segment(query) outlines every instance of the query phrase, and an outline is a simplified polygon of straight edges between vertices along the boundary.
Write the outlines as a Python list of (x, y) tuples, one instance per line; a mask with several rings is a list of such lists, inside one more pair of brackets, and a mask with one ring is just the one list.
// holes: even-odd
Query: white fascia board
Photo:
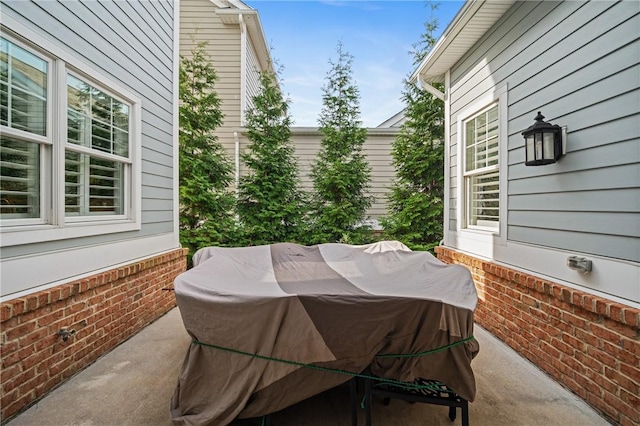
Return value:
[(253, 17), (247, 24), (250, 37), (256, 47), (256, 52), (261, 65), (266, 69), (275, 74), (275, 70), (273, 65), (273, 61), (270, 55), (270, 47), (268, 46), (258, 12)]
[(251, 10), (252, 8), (240, 1), (236, 0), (210, 0), (210, 2), (214, 4), (216, 7), (221, 8), (234, 8), (242, 10)]
[[(515, 1), (511, 0), (468, 0), (447, 27), (433, 48), (417, 68), (411, 76), (410, 81), (418, 82), (420, 77), (420, 81), (444, 83), (444, 73), (452, 67), (485, 33), (493, 24), (499, 20)], [(468, 25), (480, 9), (486, 5), (492, 5), (483, 16), (482, 25)], [(464, 41), (460, 42), (455, 54), (448, 54), (448, 49), (457, 39), (460, 34), (464, 34)]]
[(243, 1), (237, 0), (227, 0), (229, 4), (239, 9), (244, 10), (252, 9), (252, 8), (242, 2)]
[(403, 123), (406, 119), (406, 108), (403, 108), (403, 109), (387, 119), (375, 127), (378, 128), (390, 128), (399, 123)]

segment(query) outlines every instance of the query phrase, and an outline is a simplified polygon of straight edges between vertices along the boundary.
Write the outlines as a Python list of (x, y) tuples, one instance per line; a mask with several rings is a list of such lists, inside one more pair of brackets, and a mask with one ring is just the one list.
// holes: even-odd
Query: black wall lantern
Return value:
[(531, 166), (537, 166), (555, 163), (565, 153), (564, 142), (566, 131), (558, 125), (553, 125), (547, 122), (543, 121), (545, 117), (539, 112), (535, 119), (535, 123), (522, 133), (525, 139), (526, 160), (524, 165)]

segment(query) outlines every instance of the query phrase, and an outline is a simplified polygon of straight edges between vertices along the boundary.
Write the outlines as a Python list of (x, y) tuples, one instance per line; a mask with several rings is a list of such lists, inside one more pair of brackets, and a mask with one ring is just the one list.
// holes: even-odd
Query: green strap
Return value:
[[(247, 356), (268, 361), (273, 361), (296, 366), (320, 371), (346, 375), (374, 380), (379, 382), (409, 389), (429, 389), (439, 391), (443, 389), (434, 385), (421, 385), (413, 383), (379, 377), (360, 373), (356, 373), (340, 369), (330, 368), (318, 366), (313, 364), (266, 356), (256, 353), (247, 352), (218, 345), (201, 342), (196, 339), (192, 339), (192, 344), (217, 349), (223, 351)], [(462, 344), (473, 339), (473, 335), (464, 339), (432, 350), (420, 352), (412, 354), (381, 354), (374, 356), (378, 358), (406, 358), (423, 356), (443, 351)]]
[(418, 357), (431, 354), (437, 353), (446, 350), (464, 343), (473, 339), (474, 339), (474, 335), (470, 335), (470, 336), (461, 340), (438, 348), (431, 350), (425, 351), (409, 354), (380, 354), (374, 356), (377, 358), (405, 358)]

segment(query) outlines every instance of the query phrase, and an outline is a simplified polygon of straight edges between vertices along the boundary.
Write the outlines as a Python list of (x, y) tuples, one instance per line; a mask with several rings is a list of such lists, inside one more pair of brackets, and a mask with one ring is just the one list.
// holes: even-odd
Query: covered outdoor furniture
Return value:
[(194, 267), (175, 278), (175, 293), (186, 330), (193, 339), (185, 357), (171, 404), (171, 414), (174, 425), (226, 425), (236, 418), (260, 417), (277, 411), (346, 382), (368, 368), (375, 376), (401, 381), (424, 377), (444, 383), (467, 401), (474, 401), (475, 381), (470, 362), (479, 349), (473, 335), (473, 314), (477, 301), (477, 294), (469, 271), (462, 266), (445, 264), (426, 252), (413, 252), (401, 243), (386, 241), (368, 245), (323, 244), (309, 247), (286, 243), (255, 247), (229, 248), (207, 247), (194, 254)]

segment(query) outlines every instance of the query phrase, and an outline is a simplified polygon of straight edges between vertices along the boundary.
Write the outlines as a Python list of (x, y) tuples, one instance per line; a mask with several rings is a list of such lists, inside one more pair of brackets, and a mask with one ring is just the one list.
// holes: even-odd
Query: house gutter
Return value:
[(433, 86), (424, 79), (422, 75), (419, 75), (418, 79), (419, 83), (419, 85), (422, 89), (427, 91), (442, 101), (444, 101), (445, 97), (444, 93)]

